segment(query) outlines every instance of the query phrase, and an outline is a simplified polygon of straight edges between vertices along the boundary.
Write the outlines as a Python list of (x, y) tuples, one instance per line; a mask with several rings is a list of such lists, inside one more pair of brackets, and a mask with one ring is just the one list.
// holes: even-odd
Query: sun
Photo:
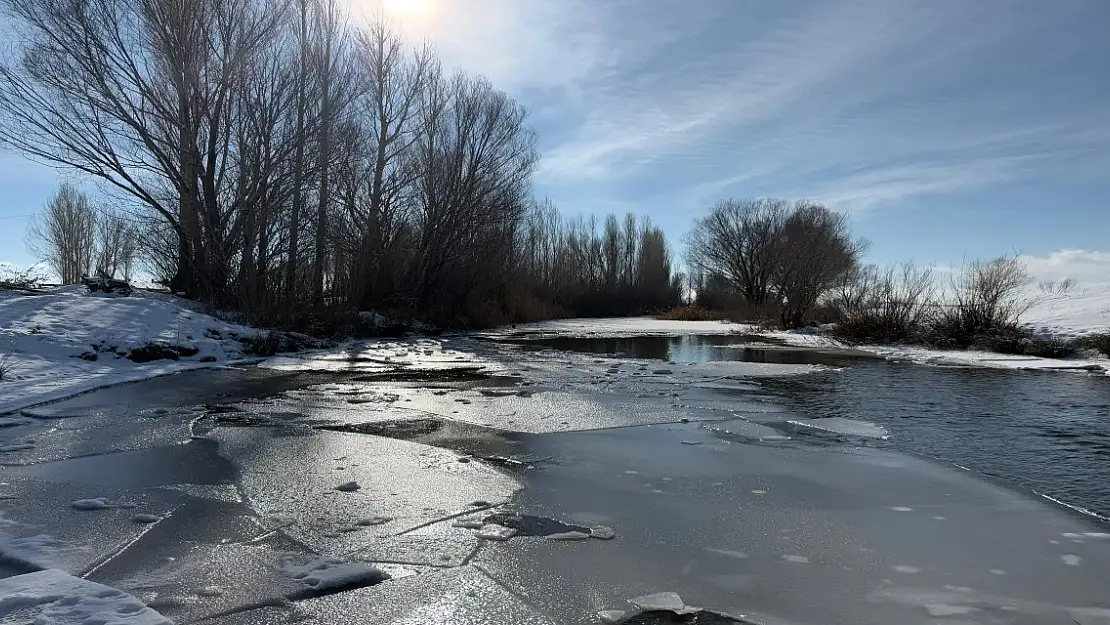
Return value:
[(402, 17), (418, 16), (424, 14), (428, 9), (428, 0), (382, 0), (382, 9), (387, 14)]

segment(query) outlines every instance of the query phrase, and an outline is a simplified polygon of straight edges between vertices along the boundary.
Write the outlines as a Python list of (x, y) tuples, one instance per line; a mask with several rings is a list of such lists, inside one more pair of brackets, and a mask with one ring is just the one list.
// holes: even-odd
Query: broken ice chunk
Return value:
[(518, 529), (511, 528), (496, 524), (485, 524), (476, 532), (476, 536), (482, 539), (494, 541), (507, 541), (518, 533)]
[(97, 498), (75, 500), (71, 503), (71, 507), (77, 510), (88, 511), (105, 509), (111, 507), (108, 499), (103, 497)]
[(615, 532), (611, 527), (598, 525), (590, 528), (590, 537), (603, 540), (610, 540), (616, 537)]
[(625, 611), (621, 610), (604, 610), (597, 613), (600, 622), (606, 625), (618, 625), (635, 614), (628, 615), (630, 614)]
[(685, 603), (677, 593), (671, 592), (660, 592), (628, 600), (633, 606), (642, 611), (669, 611), (678, 614), (682, 614), (686, 607)]
[(138, 524), (149, 524), (156, 523), (162, 520), (161, 516), (150, 514), (136, 514), (131, 517), (131, 522)]

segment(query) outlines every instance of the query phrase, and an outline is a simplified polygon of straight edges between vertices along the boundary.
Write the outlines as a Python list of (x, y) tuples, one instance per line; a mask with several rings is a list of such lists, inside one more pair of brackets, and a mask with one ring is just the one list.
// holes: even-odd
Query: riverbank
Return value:
[[(1091, 350), (1063, 359), (1020, 355), (1008, 355), (980, 350), (938, 350), (912, 345), (857, 345), (835, 339), (829, 328), (807, 328), (793, 331), (771, 330), (756, 325), (726, 321), (680, 321), (641, 317), (624, 319), (577, 319), (525, 324), (483, 332), (476, 335), (496, 339), (537, 339), (552, 338), (615, 339), (641, 336), (674, 337), (699, 335), (708, 336), (731, 336), (739, 343), (770, 348), (782, 347), (864, 353), (885, 359), (931, 365), (1030, 370), (1076, 370), (1110, 374), (1110, 358)], [(1066, 332), (1081, 336), (1099, 331), (1099, 327), (1086, 326), (1061, 330), (1061, 337)], [(1049, 326), (1042, 326), (1042, 331), (1050, 332)]]
[(40, 292), (17, 293), (0, 291), (0, 414), (104, 387), (197, 369), (247, 362), (259, 351), (267, 352), (284, 345), (321, 346), (323, 342), (306, 336), (274, 333), (233, 323), (205, 314), (197, 303), (165, 293), (139, 290), (127, 297), (103, 293), (91, 293), (81, 286), (63, 286)]

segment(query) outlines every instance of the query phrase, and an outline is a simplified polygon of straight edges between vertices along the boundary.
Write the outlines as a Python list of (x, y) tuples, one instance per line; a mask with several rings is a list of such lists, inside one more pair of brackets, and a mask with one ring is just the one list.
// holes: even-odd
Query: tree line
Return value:
[[(13, 57), (0, 64), (0, 142), (29, 156), (96, 180), (128, 209), (136, 257), (169, 288), (219, 309), (238, 309), (257, 321), (288, 324), (334, 311), (384, 309), (449, 324), (491, 323), (528, 315), (644, 312), (678, 300), (663, 232), (636, 218), (609, 219), (600, 233), (593, 222), (562, 219), (549, 203), (533, 199), (531, 182), (539, 155), (524, 107), (481, 77), (445, 71), (430, 45), (411, 47), (384, 22), (355, 27), (340, 0), (38, 0), (0, 0), (0, 5), (20, 34)], [(60, 258), (69, 234), (52, 227), (66, 223), (52, 208), (88, 203), (64, 189), (65, 201), (52, 203), (32, 237)], [(56, 265), (66, 281), (92, 266), (81, 253)]]

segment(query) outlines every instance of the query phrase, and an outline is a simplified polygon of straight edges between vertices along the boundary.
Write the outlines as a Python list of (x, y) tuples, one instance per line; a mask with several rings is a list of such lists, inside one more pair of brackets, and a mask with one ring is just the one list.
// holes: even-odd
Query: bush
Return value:
[(280, 349), (282, 343), (280, 333), (273, 331), (263, 331), (252, 337), (240, 338), (244, 345), (244, 350), (247, 354), (264, 357), (270, 357), (276, 355)]
[(1103, 355), (1110, 357), (1110, 332), (1085, 336), (1075, 340), (1072, 344), (1076, 349), (1085, 349), (1097, 351)]
[(931, 268), (919, 268), (911, 263), (905, 263), (899, 268), (891, 268), (881, 272), (875, 268), (862, 268), (850, 274), (837, 284), (830, 299), (829, 306), (840, 309), (840, 319), (833, 334), (846, 342), (863, 343), (896, 343), (917, 342), (934, 317), (936, 306), (936, 287)]

